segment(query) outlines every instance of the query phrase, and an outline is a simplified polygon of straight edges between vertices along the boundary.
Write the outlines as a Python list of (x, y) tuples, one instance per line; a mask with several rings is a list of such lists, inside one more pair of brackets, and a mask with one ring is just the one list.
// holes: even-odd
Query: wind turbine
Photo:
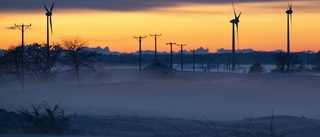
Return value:
[(53, 3), (49, 11), (48, 9), (44, 4), (45, 11), (46, 9), (46, 14), (45, 14), (47, 17), (47, 48), (46, 46), (47, 50), (47, 61), (48, 61), (47, 63), (49, 64), (49, 54), (50, 50), (49, 43), (50, 45), (49, 40), (49, 22), (50, 24), (51, 35), (53, 33), (52, 28), (52, 12), (54, 5), (54, 3)]
[(235, 71), (235, 27), (236, 25), (237, 33), (237, 38), (238, 44), (239, 46), (239, 42), (238, 27), (238, 23), (240, 22), (239, 18), (240, 18), (242, 12), (240, 12), (238, 16), (236, 13), (236, 11), (234, 7), (234, 4), (232, 3), (234, 14), (235, 18), (231, 20), (230, 19), (230, 23), (232, 23), (232, 71)]
[(292, 12), (293, 14), (292, 6), (292, 2), (290, 3), (288, 3), (288, 8), (290, 8), (286, 11), (287, 17), (287, 70), (289, 73), (290, 69), (290, 21), (292, 25)]

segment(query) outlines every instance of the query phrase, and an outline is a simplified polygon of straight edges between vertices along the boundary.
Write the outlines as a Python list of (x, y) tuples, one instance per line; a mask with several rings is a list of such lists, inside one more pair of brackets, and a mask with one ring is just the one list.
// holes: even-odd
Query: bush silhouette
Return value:
[(154, 64), (152, 64), (148, 66), (143, 69), (143, 74), (148, 77), (157, 78), (166, 78), (173, 77), (175, 74), (175, 70), (159, 62), (158, 62)]
[(254, 63), (251, 67), (250, 65), (250, 71), (248, 72), (253, 73), (263, 73), (264, 71), (264, 69), (259, 62)]
[(71, 131), (70, 128), (69, 122), (70, 120), (70, 116), (66, 116), (63, 109), (59, 106), (59, 104), (55, 105), (52, 109), (46, 102), (44, 102), (38, 105), (31, 105), (31, 111), (30, 111), (26, 108), (21, 108), (17, 110), (19, 115), (21, 128), (26, 132), (28, 133), (45, 134), (67, 134)]

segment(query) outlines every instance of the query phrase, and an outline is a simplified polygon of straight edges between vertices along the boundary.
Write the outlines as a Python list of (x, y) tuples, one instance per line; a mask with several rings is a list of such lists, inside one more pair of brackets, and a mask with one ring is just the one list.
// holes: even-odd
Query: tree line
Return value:
[[(22, 76), (24, 72), (29, 72), (33, 74), (38, 79), (46, 82), (50, 79), (57, 74), (57, 73), (62, 67), (66, 67), (73, 72), (77, 79), (78, 83), (81, 81), (79, 76), (81, 70), (94, 70), (93, 58), (96, 54), (92, 51), (84, 50), (86, 42), (77, 36), (76, 38), (63, 38), (61, 44), (57, 43), (49, 46), (49, 50), (47, 45), (43, 45), (36, 43), (29, 45), (24, 48), (21, 46), (12, 46), (5, 50), (4, 55), (0, 57), (0, 75), (3, 74), (11, 75), (15, 78), (21, 80)], [(26, 68), (23, 72), (21, 68)]]
[[(123, 64), (124, 65), (137, 65), (138, 61), (137, 55), (131, 54), (110, 55), (98, 54), (91, 50), (87, 50), (86, 43), (83, 39), (78, 37), (74, 38), (64, 38), (61, 43), (56, 43), (49, 46), (49, 51), (45, 44), (40, 44), (36, 43), (26, 46), (22, 52), (22, 46), (12, 46), (6, 50), (3, 56), (0, 56), (0, 75), (11, 75), (15, 78), (21, 80), (22, 72), (22, 64), (24, 64), (25, 72), (30, 73), (40, 80), (46, 82), (56, 75), (61, 68), (68, 68), (74, 75), (78, 83), (80, 83), (80, 72), (84, 70), (94, 70), (97, 62), (103, 65)], [(288, 59), (287, 53), (283, 52), (274, 53), (272, 52), (254, 52), (250, 53), (238, 53), (236, 60), (237, 64), (252, 64), (249, 71), (253, 73), (260, 73), (265, 71), (261, 64), (275, 64), (276, 68), (272, 72), (290, 73), (309, 69), (310, 70), (320, 70), (320, 52), (310, 54), (302, 53), (291, 53)], [(230, 54), (227, 53), (223, 54), (199, 54), (195, 55), (195, 63), (205, 63), (208, 65), (228, 65), (230, 58)], [(152, 64), (153, 60), (153, 55), (143, 55), (142, 60), (143, 64)], [(170, 59), (168, 55), (159, 55), (158, 61), (164, 64), (168, 64)], [(194, 55), (184, 55), (184, 63), (189, 64), (193, 63)], [(173, 55), (173, 63), (180, 63), (180, 55)], [(289, 62), (291, 68), (287, 68), (286, 63)], [(312, 68), (307, 67), (305, 66), (312, 63)], [(22, 53), (24, 53), (24, 58), (22, 59)]]

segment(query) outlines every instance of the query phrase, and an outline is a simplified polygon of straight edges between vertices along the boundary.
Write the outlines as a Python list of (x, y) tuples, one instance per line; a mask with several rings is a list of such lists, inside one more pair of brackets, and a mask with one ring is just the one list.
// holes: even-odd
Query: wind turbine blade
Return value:
[(52, 23), (52, 17), (50, 15), (50, 24), (51, 34), (53, 34)]
[(44, 9), (45, 8), (47, 12), (49, 12), (48, 8), (44, 5)]
[(289, 10), (292, 10), (292, 2), (287, 4), (289, 5), (288, 6)]
[(239, 19), (242, 13), (242, 11), (241, 11), (237, 18)]
[(236, 12), (235, 9), (233, 1), (232, 3), (233, 9), (235, 18), (237, 18)]
[(292, 18), (292, 14), (290, 14), (290, 18), (291, 28), (292, 30), (293, 23)]
[[(292, 12), (290, 15), (291, 25), (292, 28)], [(291, 0), (290, 8), (291, 12), (292, 10), (293, 4), (292, 6), (292, 2)]]
[(239, 28), (238, 23), (236, 23), (236, 27), (237, 35), (237, 41), (238, 51), (239, 49), (239, 31), (238, 33)]
[(52, 12), (54, 5), (54, 1), (50, 9), (50, 12)]

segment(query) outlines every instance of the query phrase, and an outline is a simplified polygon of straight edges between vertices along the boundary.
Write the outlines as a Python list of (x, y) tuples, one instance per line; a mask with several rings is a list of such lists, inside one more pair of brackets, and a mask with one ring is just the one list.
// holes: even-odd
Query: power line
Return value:
[(21, 70), (22, 74), (21, 78), (22, 84), (22, 88), (24, 91), (24, 31), (28, 29), (31, 25), (30, 23), (30, 25), (26, 25), (22, 24), (23, 25), (16, 25), (15, 23), (15, 27), (17, 27), (20, 31), (21, 29), (22, 35), (22, 46), (21, 44), (22, 50), (21, 52), (22, 56), (22, 62), (21, 60), (22, 66), (21, 64), (22, 68)]
[(160, 42), (160, 43), (164, 43), (165, 45), (168, 41), (172, 41), (167, 39), (163, 36), (159, 38)]
[(157, 38), (161, 36), (161, 34), (153, 34), (155, 35), (150, 34), (150, 36), (152, 36), (155, 40), (155, 65), (157, 62)]
[(122, 37), (124, 38), (111, 39), (107, 40), (107, 42), (111, 42), (118, 41), (127, 40), (131, 38), (132, 37)]
[[(98, 39), (82, 38), (83, 39), (88, 41), (103, 42), (113, 42), (127, 40), (133, 38), (131, 37), (127, 36), (129, 37), (123, 37), (111, 39)], [(52, 36), (54, 37), (63, 38), (67, 37), (72, 38), (76, 37), (74, 36), (72, 36), (64, 34), (57, 32), (54, 33), (56, 34)], [(36, 29), (38, 33), (42, 33), (43, 35), (43, 33), (39, 31), (45, 31), (45, 28), (41, 26), (36, 25), (32, 25), (35, 26)]]
[[(127, 40), (131, 39), (132, 37), (127, 36), (129, 37), (122, 37), (110, 39), (98, 39), (82, 38), (82, 39), (87, 41), (100, 42), (115, 42)], [(46, 34), (46, 30), (45, 27), (38, 25), (32, 25), (32, 29), (31, 27), (30, 30), (39, 34)], [(57, 32), (54, 33), (56, 34), (51, 36), (53, 37), (62, 39), (67, 37), (68, 38), (75, 38), (75, 36), (68, 35)], [(9, 25), (0, 25), (1, 26), (11, 26)], [(5, 29), (9, 29), (9, 27), (4, 27)], [(12, 29), (17, 27), (14, 27), (16, 26), (12, 27)]]

